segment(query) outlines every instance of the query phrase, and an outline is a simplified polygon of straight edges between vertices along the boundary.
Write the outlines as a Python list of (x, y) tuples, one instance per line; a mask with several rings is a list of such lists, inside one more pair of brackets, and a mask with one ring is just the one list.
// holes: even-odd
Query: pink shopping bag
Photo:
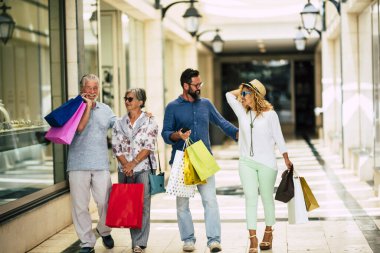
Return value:
[(45, 138), (55, 143), (60, 144), (71, 144), (72, 141), (80, 121), (86, 107), (86, 104), (82, 102), (78, 109), (77, 110), (71, 118), (61, 127), (51, 127), (48, 131), (45, 136)]

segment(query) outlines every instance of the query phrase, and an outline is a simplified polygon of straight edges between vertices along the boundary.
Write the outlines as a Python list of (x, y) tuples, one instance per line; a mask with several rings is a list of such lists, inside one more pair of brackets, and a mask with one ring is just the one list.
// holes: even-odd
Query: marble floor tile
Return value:
[[(287, 221), (287, 204), (275, 200), (277, 221), (274, 227), (273, 249), (265, 252), (270, 253), (345, 253), (358, 252), (363, 253), (380, 252), (380, 199), (373, 194), (372, 187), (365, 182), (360, 181), (353, 171), (344, 168), (338, 155), (334, 154), (319, 140), (311, 140), (314, 150), (314, 154), (309, 145), (303, 140), (292, 139), (287, 143), (289, 155), (299, 173), (304, 176), (318, 201), (320, 208), (308, 213), (309, 217), (309, 223), (301, 225), (289, 225)], [(224, 253), (247, 253), (249, 246), (249, 242), (245, 219), (245, 200), (242, 194), (238, 168), (238, 146), (232, 142), (227, 145), (213, 147), (214, 154), (222, 169), (216, 175), (216, 181), (217, 195), (220, 211), (222, 234), (222, 245)], [(145, 253), (181, 253), (183, 244), (180, 239), (177, 223), (175, 197), (164, 194), (160, 194), (152, 196), (151, 225), (150, 238)], [(79, 242), (72, 224), (30, 251), (31, 253), (54, 252), (70, 253), (79, 251)], [(190, 201), (190, 207), (194, 221), (195, 235), (197, 239), (195, 253), (209, 253), (204, 222), (204, 211), (199, 192)], [(113, 229), (112, 234), (115, 241), (115, 246), (112, 250), (108, 250), (103, 247), (100, 237), (95, 246), (96, 253), (131, 253), (131, 241), (128, 229)], [(261, 242), (265, 228), (263, 206), (259, 198), (258, 205), (258, 220), (257, 237)], [(279, 183), (284, 166), (281, 156), (277, 151), (279, 172), (276, 181), (276, 187)], [(98, 219), (96, 211), (92, 215), (94, 228)]]

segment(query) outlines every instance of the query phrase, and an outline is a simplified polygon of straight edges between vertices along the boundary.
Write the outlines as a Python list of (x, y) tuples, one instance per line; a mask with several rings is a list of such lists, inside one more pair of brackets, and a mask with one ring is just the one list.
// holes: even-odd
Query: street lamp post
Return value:
[(298, 26), (298, 30), (294, 39), (296, 49), (299, 51), (304, 51), (306, 46), (306, 38), (302, 30), (302, 27), (300, 26)]
[[(323, 0), (322, 7), (321, 11), (319, 10), (308, 0), (308, 2), (300, 13), (303, 26), (303, 27), (309, 34), (314, 30), (318, 32), (320, 35), (321, 31), (319, 31), (315, 28), (318, 14), (319, 15), (320, 13), (322, 17), (322, 31), (326, 31), (326, 17), (325, 12), (326, 4), (326, 0)], [(340, 1), (331, 0), (327, 0), (329, 1), (335, 6), (339, 15), (340, 15), (340, 9), (341, 5)]]
[(3, 12), (0, 15), (0, 39), (3, 41), (4, 45), (6, 44), (8, 40), (12, 38), (13, 32), (16, 24), (15, 23), (12, 17), (7, 13), (6, 12), (7, 9), (11, 9), (11, 7), (6, 6), (5, 1), (2, 6), (0, 8)]
[(222, 52), (223, 48), (224, 42), (219, 34), (219, 29), (216, 29), (216, 34), (212, 41), (213, 52), (218, 53)]
[(304, 7), (300, 14), (303, 26), (304, 29), (310, 34), (315, 28), (316, 23), (317, 19), (317, 15), (319, 14), (319, 10), (308, 0), (308, 2)]
[(215, 32), (216, 34), (211, 42), (212, 44), (212, 49), (214, 53), (220, 53), (224, 50), (223, 49), (224, 42), (219, 34), (220, 29), (216, 29), (214, 30), (206, 30), (196, 35), (196, 40), (199, 41), (200, 36), (201, 36), (206, 33), (211, 32)]
[(190, 3), (190, 6), (186, 11), (183, 16), (185, 24), (185, 28), (193, 37), (197, 32), (199, 27), (200, 21), (201, 16), (198, 11), (194, 6), (194, 3), (199, 1), (194, 0), (184, 1), (180, 1), (174, 2), (163, 8), (160, 4), (160, 0), (155, 0), (155, 8), (157, 9), (161, 9), (161, 17), (163, 20), (169, 8), (176, 4), (181, 3)]

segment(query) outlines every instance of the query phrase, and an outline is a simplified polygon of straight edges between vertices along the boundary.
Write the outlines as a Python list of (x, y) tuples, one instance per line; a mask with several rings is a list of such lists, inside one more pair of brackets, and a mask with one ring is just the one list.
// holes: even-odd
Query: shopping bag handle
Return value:
[[(162, 172), (161, 168), (160, 159), (159, 152), (158, 143), (158, 139), (156, 135), (156, 140), (155, 145), (157, 153), (158, 158), (159, 172), (160, 173)], [(151, 160), (150, 155), (149, 153), (148, 158), (151, 171), (152, 175), (153, 173), (154, 175), (153, 168)], [(147, 123), (150, 123), (150, 119), (149, 117), (149, 122)], [(153, 153), (154, 155), (154, 152)]]
[(190, 137), (186, 139), (185, 142), (186, 147), (190, 146), (195, 142), (191, 140)]
[(149, 164), (151, 172), (151, 174), (155, 174), (153, 168), (150, 156), (150, 155), (149, 153), (148, 158)]
[(298, 171), (293, 168), (293, 178), (299, 178), (300, 176), (298, 172)]
[[(159, 171), (160, 174), (162, 172), (161, 168), (160, 159), (158, 147), (157, 141), (158, 141), (156, 137), (156, 147), (158, 159)], [(151, 172), (151, 174), (154, 174), (152, 163), (150, 156), (150, 155), (149, 153), (148, 158)]]

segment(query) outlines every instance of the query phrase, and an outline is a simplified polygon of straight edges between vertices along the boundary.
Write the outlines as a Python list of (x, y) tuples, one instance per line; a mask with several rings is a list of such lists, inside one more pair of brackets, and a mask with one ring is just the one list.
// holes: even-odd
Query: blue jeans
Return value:
[[(208, 246), (212, 242), (216, 241), (220, 243), (221, 241), (221, 230), (220, 217), (218, 205), (216, 197), (215, 182), (215, 178), (216, 177), (212, 176), (207, 179), (207, 184), (197, 185), (199, 193), (200, 193), (204, 210), (204, 216), (206, 228), (207, 242)], [(195, 243), (196, 239), (194, 235), (194, 227), (191, 212), (189, 208), (189, 198), (177, 197), (176, 200), (177, 212), (177, 216), (178, 224), (182, 241), (192, 241)]]

